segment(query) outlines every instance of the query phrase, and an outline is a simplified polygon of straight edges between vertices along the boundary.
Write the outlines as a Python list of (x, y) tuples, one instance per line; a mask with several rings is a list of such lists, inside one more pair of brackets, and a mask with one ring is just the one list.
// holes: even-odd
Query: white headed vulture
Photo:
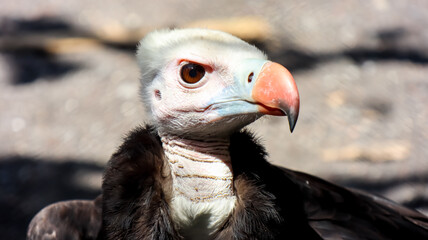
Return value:
[(154, 31), (140, 41), (137, 56), (141, 72), (141, 93), (147, 112), (151, 117), (150, 123), (131, 132), (110, 160), (104, 174), (101, 196), (94, 201), (72, 201), (53, 204), (44, 209), (34, 218), (29, 227), (28, 239), (93, 239), (295, 239), (303, 240), (320, 239), (428, 239), (428, 218), (419, 212), (403, 207), (383, 198), (337, 186), (313, 176), (272, 165), (266, 161), (266, 152), (251, 133), (241, 128), (266, 114), (287, 116), (291, 132), (295, 125), (299, 111), (299, 95), (293, 78), (286, 68), (271, 61), (257, 48), (233, 36), (219, 31), (199, 29)]

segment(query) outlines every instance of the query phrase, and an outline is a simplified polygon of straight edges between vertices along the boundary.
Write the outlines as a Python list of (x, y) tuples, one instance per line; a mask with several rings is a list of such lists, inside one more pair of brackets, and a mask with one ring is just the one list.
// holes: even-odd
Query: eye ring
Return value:
[(190, 84), (194, 84), (200, 81), (204, 76), (206, 72), (204, 67), (201, 65), (194, 63), (188, 63), (184, 65), (183, 65), (180, 71), (180, 75), (182, 80), (186, 83)]

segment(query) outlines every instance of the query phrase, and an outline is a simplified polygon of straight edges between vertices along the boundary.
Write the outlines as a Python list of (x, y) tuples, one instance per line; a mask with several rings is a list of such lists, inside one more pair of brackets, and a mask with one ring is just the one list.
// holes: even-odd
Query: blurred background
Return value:
[(286, 118), (271, 117), (260, 120), (251, 126), (267, 148), (272, 162), (290, 168), (311, 173), (339, 184), (357, 188), (384, 196), (428, 214), (428, 1), (381, 0), (349, 1), (287, 0), (188, 1), (106, 0), (90, 1), (18, 0), (10, 1), (2, 0), (0, 11), (0, 230), (4, 239), (24, 239), (27, 225), (34, 214), (46, 205), (60, 200), (93, 198), (99, 194), (103, 168), (127, 131), (144, 122), (145, 117), (138, 94), (139, 73), (134, 54), (138, 40), (151, 30), (161, 28), (198, 26), (218, 29), (230, 32), (258, 46), (274, 60), (284, 65), (292, 72), (299, 88), (301, 97), (301, 113), (294, 133), (290, 135)]

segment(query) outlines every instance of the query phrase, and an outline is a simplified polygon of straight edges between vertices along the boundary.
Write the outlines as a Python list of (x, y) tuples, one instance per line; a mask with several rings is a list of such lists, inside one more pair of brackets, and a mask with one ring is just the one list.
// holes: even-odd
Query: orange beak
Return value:
[(259, 106), (259, 111), (264, 114), (280, 116), (287, 115), (291, 132), (293, 131), (298, 118), (299, 110), (299, 95), (297, 87), (291, 73), (283, 66), (277, 63), (271, 62), (267, 62), (262, 68), (258, 76), (252, 91), (252, 97)]

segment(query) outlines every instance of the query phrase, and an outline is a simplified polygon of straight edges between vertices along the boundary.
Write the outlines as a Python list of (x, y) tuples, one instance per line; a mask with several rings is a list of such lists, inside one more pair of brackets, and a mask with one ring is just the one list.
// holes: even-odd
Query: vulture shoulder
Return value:
[(418, 212), (404, 207), (384, 198), (368, 194), (362, 191), (341, 187), (311, 175), (272, 165), (265, 160), (266, 153), (263, 148), (251, 134), (246, 131), (233, 135), (231, 148), (232, 160), (234, 172), (238, 175), (252, 176), (252, 181), (273, 197), (275, 207), (282, 217), (280, 232), (285, 237), (293, 236), (299, 239), (372, 239), (378, 240), (387, 239), (428, 239), (428, 217)]
[(27, 240), (43, 240), (50, 239), (65, 240), (63, 239), (72, 240), (84, 239), (87, 240), (96, 240), (101, 227), (101, 196), (100, 196), (94, 200), (76, 200), (59, 202), (50, 205), (41, 210), (32, 220), (29, 225), (27, 236)]
[(165, 161), (164, 155), (159, 136), (155, 132), (153, 127), (148, 126), (138, 128), (133, 131), (126, 137), (124, 142), (114, 154), (110, 160), (104, 173), (102, 188), (103, 196), (103, 224), (99, 239), (181, 239), (180, 235), (175, 229), (172, 223), (168, 206), (171, 196), (171, 189), (172, 185), (169, 167)]

